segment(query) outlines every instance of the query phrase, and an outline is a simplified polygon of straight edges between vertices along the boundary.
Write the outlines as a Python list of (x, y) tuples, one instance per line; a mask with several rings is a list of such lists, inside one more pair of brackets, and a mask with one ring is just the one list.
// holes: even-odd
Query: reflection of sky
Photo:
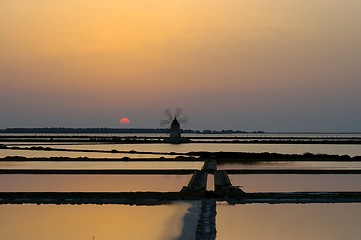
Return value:
[(191, 179), (191, 175), (0, 175), (0, 192), (83, 192), (121, 192), (144, 191), (180, 191), (183, 186), (187, 186), (190, 179)]
[(240, 188), (246, 192), (284, 192), (307, 191), (361, 191), (361, 175), (357, 174), (336, 174), (324, 175), (296, 174), (257, 174), (253, 175), (229, 175), (232, 185), (237, 186), (243, 186)]
[(266, 162), (244, 163), (229, 163), (218, 165), (218, 169), (222, 170), (229, 169), (361, 169), (361, 162), (328, 162), (322, 161), (320, 162), (308, 161), (301, 162), (303, 161), (285, 162), (270, 162), (264, 161)]
[(281, 205), (259, 204), (238, 205), (234, 206), (224, 205), (217, 205), (217, 238), (224, 240), (229, 240), (240, 239), (239, 235), (244, 239), (271, 240), (289, 239), (296, 240), (312, 239), (323, 240), (337, 240), (341, 239), (354, 240), (359, 240), (361, 236), (360, 224), (361, 220), (361, 203), (347, 204), (338, 204), (285, 204)]
[(74, 206), (68, 205), (0, 205), (0, 239), (13, 240), (33, 239), (40, 240), (77, 240), (81, 239), (88, 240), (119, 239), (146, 240), (168, 240), (173, 239), (179, 235), (181, 230), (183, 217), (187, 210), (190, 204), (180, 202), (171, 205), (153, 206), (139, 206), (113, 205), (78, 205)]
[(8, 161), (4, 162), (0, 161), (0, 169), (196, 169), (200, 170), (203, 165), (203, 162), (156, 162), (152, 161), (146, 162), (147, 161), (141, 162), (92, 162), (81, 161), (67, 162), (48, 162), (44, 161), (38, 162), (26, 162)]
[[(54, 145), (50, 147), (55, 148), (90, 150), (105, 150), (110, 151), (114, 149), (120, 151), (129, 151), (133, 150), (143, 152), (161, 152), (165, 153), (170, 152), (185, 153), (193, 151), (207, 151), (214, 152), (218, 151), (229, 152), (254, 152), (258, 153), (263, 152), (281, 153), (288, 154), (302, 154), (306, 153), (321, 154), (330, 154), (356, 156), (361, 156), (361, 149), (360, 145), (332, 144), (231, 144), (193, 143), (176, 145), (172, 144), (104, 144), (82, 145)], [(79, 157), (118, 158), (126, 156), (136, 158), (149, 157), (158, 158), (163, 155), (144, 154), (105, 153), (77, 152), (41, 151), (19, 150), (0, 149), (0, 157), (13, 156), (42, 157), (60, 156), (69, 157)], [(39, 145), (36, 146), (49, 147), (49, 145)], [(166, 157), (173, 157), (168, 155), (164, 155)]]

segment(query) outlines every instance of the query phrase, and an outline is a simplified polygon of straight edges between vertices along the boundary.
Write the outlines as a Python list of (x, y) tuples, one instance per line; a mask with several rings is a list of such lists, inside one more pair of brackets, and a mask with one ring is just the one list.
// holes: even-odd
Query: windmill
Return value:
[(183, 110), (183, 109), (179, 107), (175, 109), (174, 114), (171, 109), (167, 109), (163, 112), (167, 118), (167, 119), (161, 121), (160, 124), (162, 126), (169, 126), (170, 135), (169, 139), (165, 140), (168, 141), (172, 143), (179, 143), (184, 142), (184, 138), (183, 140), (181, 136), (181, 131), (180, 124), (183, 123), (188, 123), (187, 117), (182, 116)]

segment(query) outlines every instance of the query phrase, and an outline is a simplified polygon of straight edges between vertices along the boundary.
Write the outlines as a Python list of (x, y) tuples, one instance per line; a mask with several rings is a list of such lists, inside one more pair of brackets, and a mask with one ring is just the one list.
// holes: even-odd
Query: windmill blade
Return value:
[(161, 120), (160, 122), (160, 126), (164, 127), (165, 126), (170, 125), (171, 121), (167, 120)]
[(175, 118), (179, 118), (182, 113), (183, 113), (183, 109), (178, 107), (175, 109)]
[(170, 109), (166, 109), (164, 112), (164, 113), (167, 117), (169, 121), (173, 121), (174, 117)]
[(183, 118), (179, 118), (178, 121), (179, 123), (186, 124), (188, 123), (188, 118), (186, 117), (181, 117)]

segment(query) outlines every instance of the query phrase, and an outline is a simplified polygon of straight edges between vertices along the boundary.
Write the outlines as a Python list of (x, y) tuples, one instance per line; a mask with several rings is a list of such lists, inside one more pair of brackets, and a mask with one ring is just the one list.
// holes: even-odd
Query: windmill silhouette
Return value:
[(167, 118), (167, 119), (161, 121), (160, 124), (162, 126), (169, 126), (169, 130), (170, 134), (169, 138), (164, 140), (173, 143), (180, 143), (185, 141), (186, 140), (181, 137), (181, 129), (180, 124), (187, 123), (188, 123), (188, 121), (187, 117), (183, 116), (182, 117), (183, 109), (179, 107), (175, 109), (174, 114), (171, 109), (167, 109), (163, 112)]

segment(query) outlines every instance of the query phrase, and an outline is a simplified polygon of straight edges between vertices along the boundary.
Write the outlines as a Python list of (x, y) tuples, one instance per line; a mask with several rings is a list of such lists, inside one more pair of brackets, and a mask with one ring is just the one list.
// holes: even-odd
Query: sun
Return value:
[(124, 125), (130, 124), (130, 120), (128, 118), (124, 117), (122, 118), (120, 118), (119, 122), (122, 124), (126, 124)]

